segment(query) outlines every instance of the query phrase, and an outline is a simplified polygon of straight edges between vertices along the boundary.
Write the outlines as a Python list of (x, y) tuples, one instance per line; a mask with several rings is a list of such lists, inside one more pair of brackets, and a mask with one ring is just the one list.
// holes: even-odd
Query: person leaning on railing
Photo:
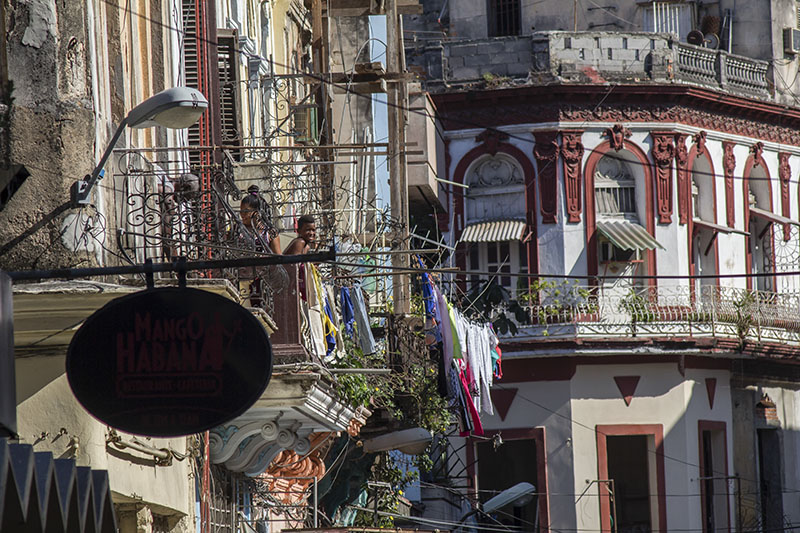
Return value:
[(242, 198), (240, 206), (240, 214), (245, 230), (255, 242), (255, 246), (258, 251), (263, 251), (281, 254), (280, 240), (278, 231), (267, 216), (264, 216), (264, 209), (262, 205), (263, 201), (259, 195), (259, 190), (257, 186), (251, 186), (248, 190), (248, 194)]
[[(259, 188), (254, 185), (249, 187), (247, 193), (242, 199), (240, 205), (240, 215), (243, 226), (242, 231), (244, 240), (253, 247), (255, 252), (280, 255), (281, 251), (279, 233), (277, 229), (272, 223), (268, 208), (264, 200), (259, 196)], [(264, 307), (264, 278), (269, 278), (271, 273), (275, 266), (263, 268), (247, 268), (244, 272), (240, 270), (240, 279), (252, 279), (249, 285), (250, 304), (254, 307)]]

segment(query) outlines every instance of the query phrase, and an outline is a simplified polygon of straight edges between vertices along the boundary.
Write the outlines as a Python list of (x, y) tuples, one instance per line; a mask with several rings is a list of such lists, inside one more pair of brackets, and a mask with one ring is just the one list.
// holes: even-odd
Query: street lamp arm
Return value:
[(119, 125), (98, 164), (90, 175), (82, 180), (74, 182), (70, 190), (71, 202), (74, 207), (80, 207), (88, 204), (91, 190), (102, 175), (103, 169), (116, 144), (126, 127), (137, 128), (144, 128), (158, 125), (169, 128), (180, 129), (189, 127), (198, 121), (200, 117), (208, 107), (208, 103), (205, 97), (196, 89), (185, 87), (175, 87), (161, 91), (142, 102), (129, 112)]
[(126, 127), (128, 123), (127, 117), (121, 121), (100, 160), (92, 173), (82, 180), (75, 182), (72, 187), (71, 192), (71, 200), (74, 206), (88, 205), (91, 191), (100, 177), (104, 167), (116, 144)]

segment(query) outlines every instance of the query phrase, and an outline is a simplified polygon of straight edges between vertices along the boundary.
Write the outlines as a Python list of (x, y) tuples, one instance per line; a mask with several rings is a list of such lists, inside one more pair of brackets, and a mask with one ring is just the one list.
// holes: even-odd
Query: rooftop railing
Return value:
[(433, 91), (459, 84), (485, 83), (489, 88), (500, 88), (505, 84), (562, 82), (599, 83), (682, 83), (701, 86), (752, 97), (771, 98), (768, 62), (731, 54), (723, 50), (702, 47), (680, 42), (672, 34), (644, 32), (588, 32), (543, 31), (524, 36), (475, 39), (431, 40), (409, 44), (406, 51), (409, 63), (424, 71), (429, 90)]

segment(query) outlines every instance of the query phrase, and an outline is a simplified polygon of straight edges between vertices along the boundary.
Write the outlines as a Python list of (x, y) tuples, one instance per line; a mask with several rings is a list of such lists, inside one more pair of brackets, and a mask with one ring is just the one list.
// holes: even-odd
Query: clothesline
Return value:
[[(480, 414), (494, 414), (490, 391), (494, 377), (502, 377), (499, 342), (490, 322), (483, 322), (466, 316), (449, 301), (428, 273), (421, 269), (425, 321), (426, 343), (439, 364), (439, 392), (450, 399), (451, 405), (457, 413), (462, 434), (484, 435)], [(359, 280), (354, 280), (347, 286), (342, 286), (333, 275), (324, 280), (317, 266), (307, 263), (301, 271), (301, 292), (306, 305), (302, 306), (304, 321), (303, 333), (310, 338), (311, 351), (317, 361), (327, 364), (334, 363), (344, 357), (344, 336), (350, 336), (366, 356), (374, 353), (379, 349), (373, 335), (364, 293)]]

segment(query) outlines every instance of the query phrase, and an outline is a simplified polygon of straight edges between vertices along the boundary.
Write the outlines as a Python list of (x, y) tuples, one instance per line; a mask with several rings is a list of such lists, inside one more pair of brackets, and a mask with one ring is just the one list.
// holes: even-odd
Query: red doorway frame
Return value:
[(538, 495), (538, 509), (540, 532), (550, 532), (549, 517), (549, 495), (547, 483), (547, 464), (545, 432), (545, 427), (535, 427), (533, 428), (520, 428), (493, 430), (485, 430), (483, 439), (479, 439), (469, 436), (466, 448), (467, 456), (467, 470), (473, 489), (477, 488), (477, 473), (475, 467), (477, 463), (476, 450), (476, 444), (484, 442), (486, 438), (490, 439), (498, 434), (502, 435), (503, 440), (519, 440), (528, 439), (533, 440), (536, 448), (537, 470), (536, 490)]
[[(667, 533), (666, 493), (665, 488), (665, 467), (663, 443), (663, 424), (640, 424), (636, 425), (596, 425), (598, 472), (598, 479), (603, 480), (608, 479), (607, 436), (616, 436), (653, 435), (655, 443), (656, 463), (656, 479), (658, 510), (658, 532)], [(612, 532), (610, 517), (610, 502), (608, 488), (605, 483), (599, 483), (600, 521), (602, 533)]]
[[(703, 477), (704, 467), (703, 440), (703, 431), (713, 431), (717, 430), (722, 431), (724, 447), (724, 475), (728, 477), (728, 449), (726, 423), (723, 421), (698, 420), (698, 448), (699, 458), (698, 462), (699, 468), (699, 476)], [(706, 526), (706, 521), (705, 506), (702, 504), (705, 499), (705, 485), (700, 481), (702, 529), (704, 533), (707, 531)], [(727, 522), (728, 524), (727, 531), (731, 532), (731, 522), (730, 495), (727, 496), (726, 501)]]

